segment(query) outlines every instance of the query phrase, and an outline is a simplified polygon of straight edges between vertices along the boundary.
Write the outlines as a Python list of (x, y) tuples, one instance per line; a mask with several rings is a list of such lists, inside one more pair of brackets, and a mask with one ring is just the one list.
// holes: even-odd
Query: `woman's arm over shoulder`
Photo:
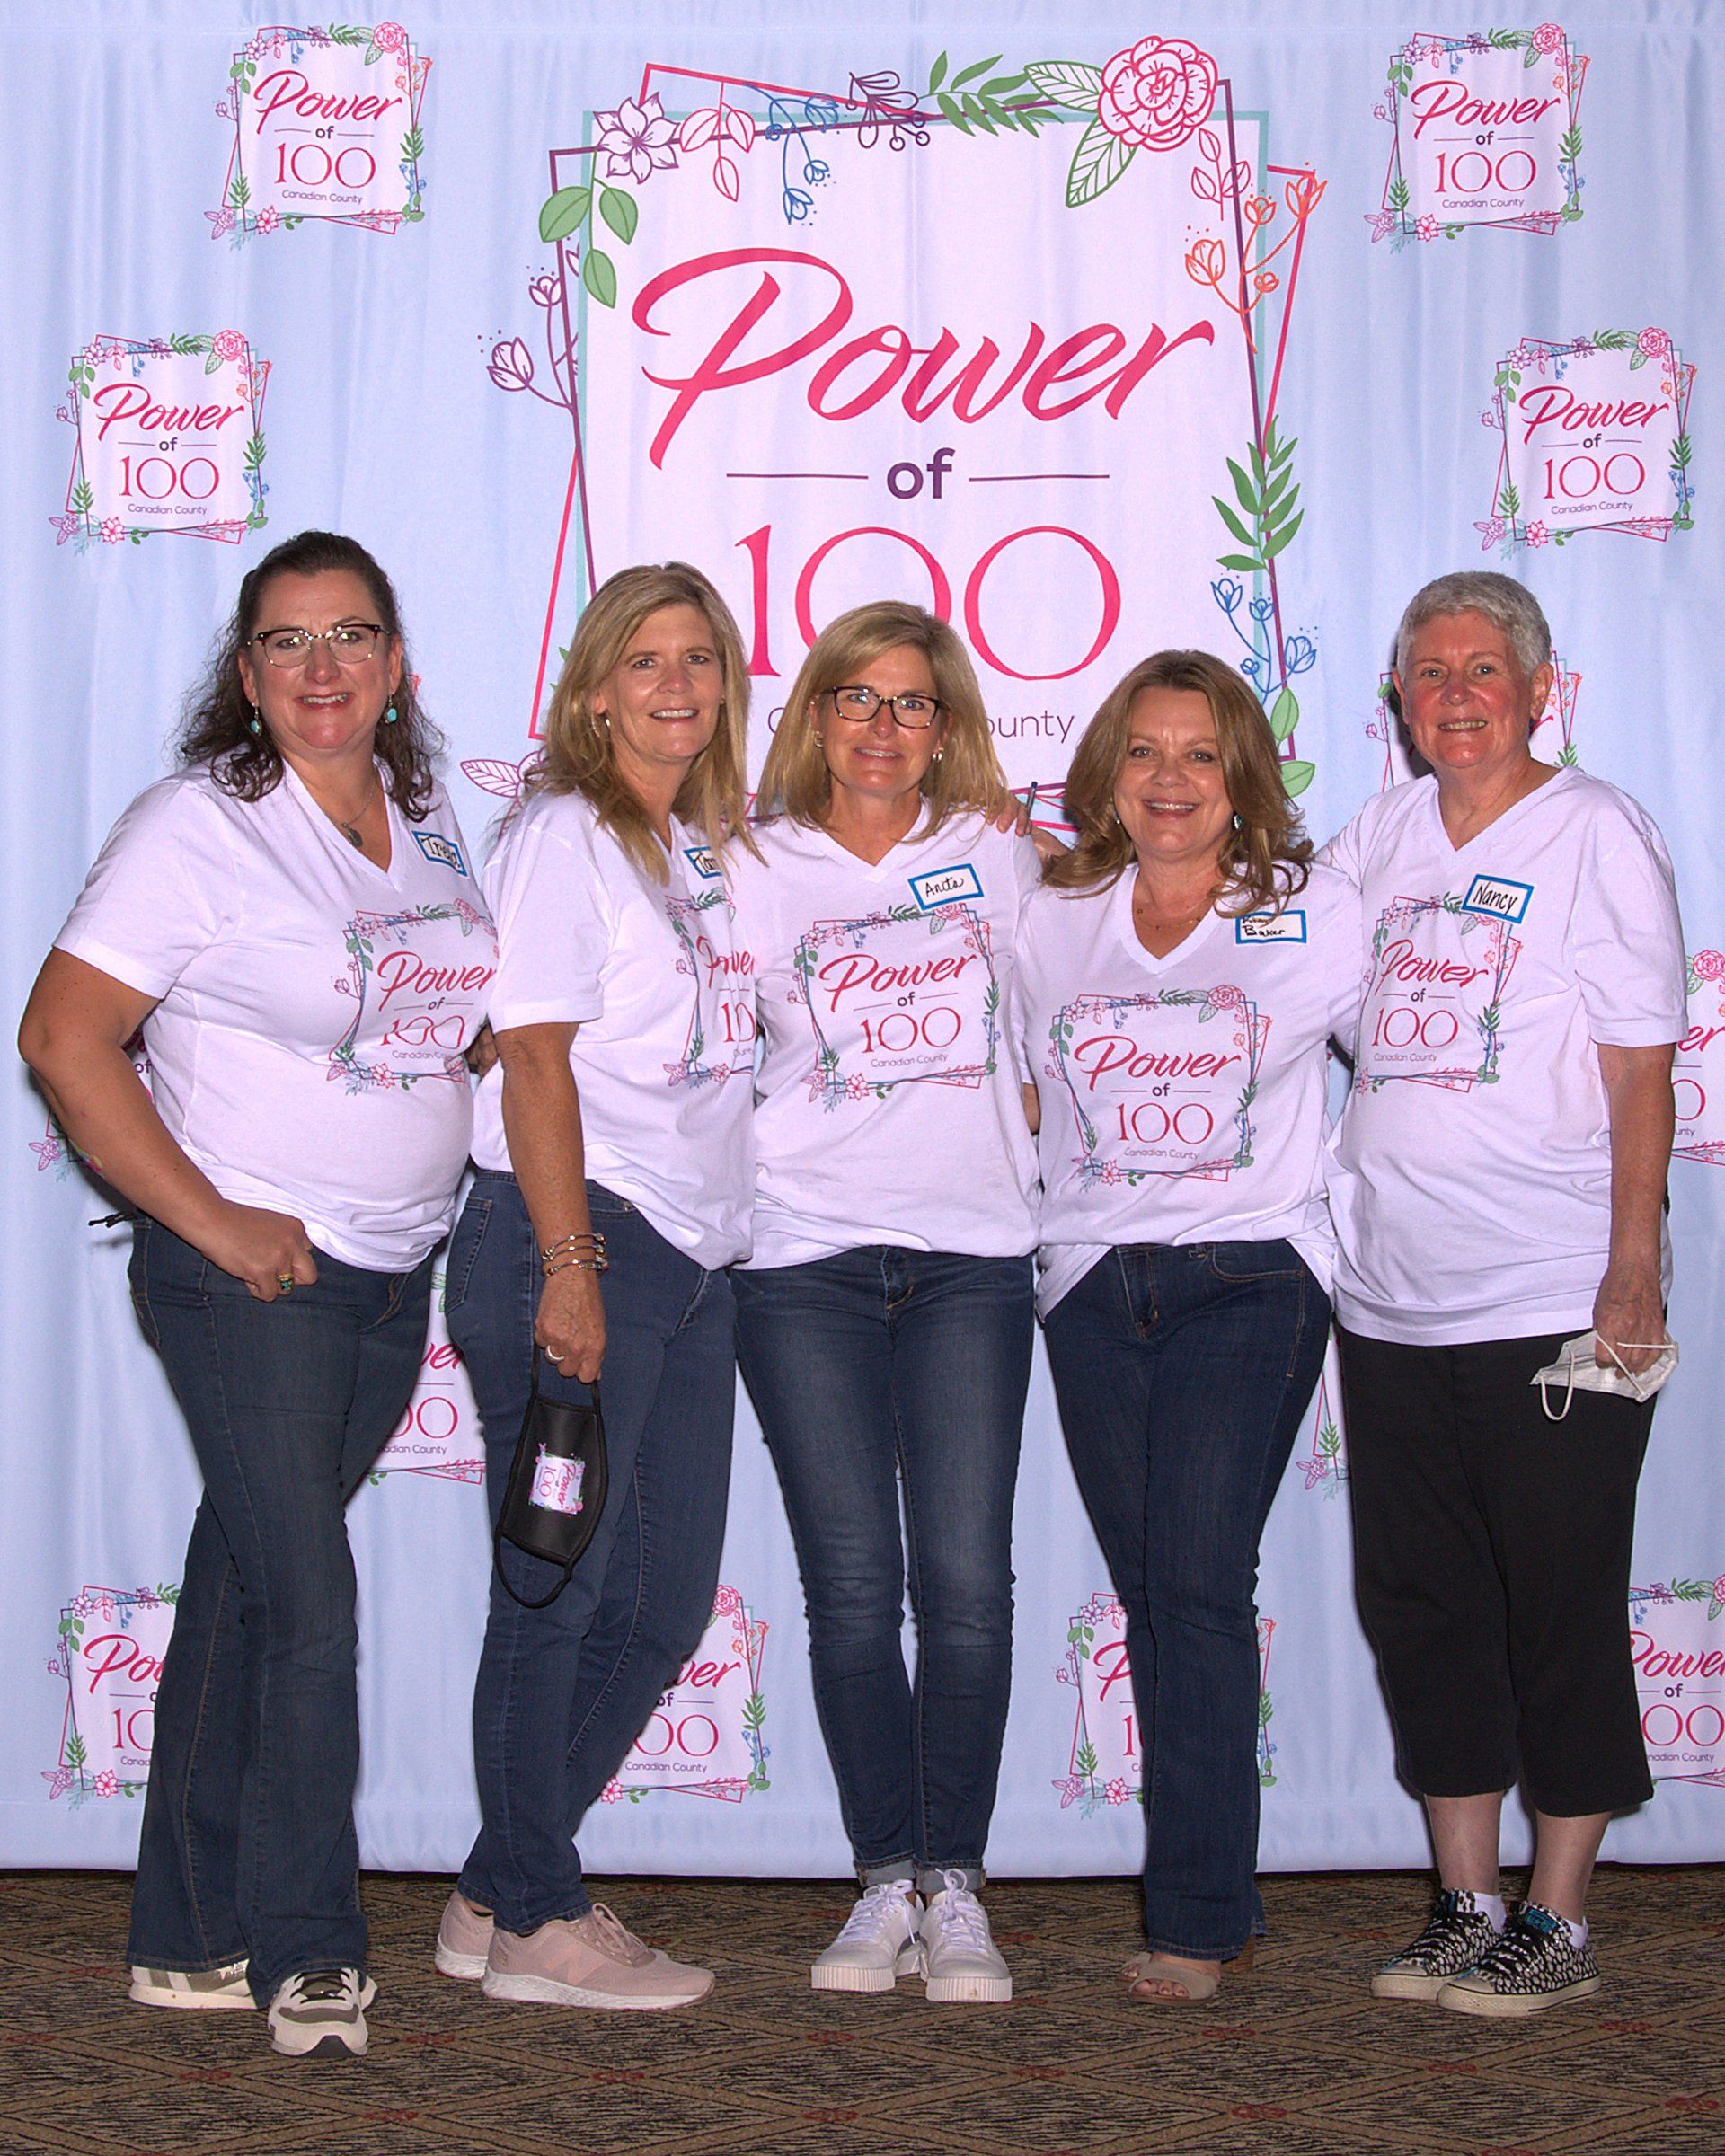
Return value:
[(1652, 1047), (1680, 1040), (1687, 1024), (1687, 960), (1672, 864), (1659, 827), (1637, 801), (1605, 782), (1586, 779), (1577, 807), (1587, 820), (1583, 841), (1578, 851), (1566, 940), (1567, 955), (1586, 1004), (1592, 1038), (1601, 1047)]

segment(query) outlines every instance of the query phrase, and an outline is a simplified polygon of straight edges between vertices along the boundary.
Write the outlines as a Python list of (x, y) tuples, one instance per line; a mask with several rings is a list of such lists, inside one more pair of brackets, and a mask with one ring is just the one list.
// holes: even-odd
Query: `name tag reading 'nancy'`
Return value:
[(1524, 919), (1533, 891), (1532, 885), (1482, 874), (1475, 876), (1463, 902), (1463, 910), (1518, 923)]

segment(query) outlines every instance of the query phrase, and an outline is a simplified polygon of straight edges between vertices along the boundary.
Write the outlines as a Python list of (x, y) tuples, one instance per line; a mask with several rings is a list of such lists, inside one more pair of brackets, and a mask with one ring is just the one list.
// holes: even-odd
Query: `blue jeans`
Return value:
[[(601, 1278), (608, 1340), (600, 1380), (610, 1489), (596, 1533), (561, 1595), (541, 1611), (521, 1607), (495, 1579), (473, 1705), (475, 1760), (482, 1825), (459, 1879), (460, 1891), (518, 1936), (591, 1908), (573, 1835), (705, 1630), (712, 1613), (725, 1522), (735, 1391), (733, 1300), (727, 1273), (707, 1270), (664, 1240), (632, 1204), (589, 1181), (592, 1224), (606, 1237), (610, 1270)], [(530, 1392), (535, 1317), (543, 1282), (531, 1220), (513, 1175), (480, 1171), (450, 1242), (447, 1303), (450, 1336), (466, 1360), (485, 1434), (488, 1498), (495, 1524)], [(562, 1569), (503, 1544), (508, 1577), (521, 1595), (537, 1597), (553, 1586)], [(541, 1392), (583, 1401), (589, 1391), (543, 1362)]]
[[(783, 1485), (806, 1597), (816, 1704), (839, 1790), (844, 1825), (866, 1883), (958, 1869), (979, 1882), (1010, 1695), (1012, 1619), (1011, 1523), (1033, 1330), (1031, 1262), (867, 1246), (809, 1263), (737, 1273), (740, 1365)], [(907, 1546), (919, 1651), (914, 1687), (906, 1669), (902, 1638)]]
[(176, 1235), (146, 1219), (136, 1230), (130, 1275), (134, 1302), (184, 1415), (205, 1487), (193, 1526), (155, 1709), (155, 1735), (132, 1910), (128, 1959), (147, 1967), (200, 1972), (248, 1957), (251, 1990), (261, 2006), (289, 1974), (366, 1963), (367, 1931), (358, 1901), (358, 1850), (350, 1807), (359, 1760), (354, 1577), (344, 1507), (399, 1421), (415, 1385), (427, 1330), (432, 1259), (401, 1276), (361, 1270), (318, 1250), (318, 1280), (266, 1304)]
[(1254, 1878), (1260, 1792), (1257, 1751), (1260, 1672), (1255, 1598), (1260, 1536), (1322, 1365), (1331, 1315), (1327, 1296), (1291, 1244), (1278, 1241), (1187, 1246), (1133, 1245), (1113, 1249), (1048, 1314), (1046, 1339), (1065, 1436), (1081, 1490), (1126, 1613), (1127, 1645), (1142, 1748), (1146, 1844), (1144, 1896), (1149, 1945), (1197, 1959), (1231, 1959), (1262, 1922)]

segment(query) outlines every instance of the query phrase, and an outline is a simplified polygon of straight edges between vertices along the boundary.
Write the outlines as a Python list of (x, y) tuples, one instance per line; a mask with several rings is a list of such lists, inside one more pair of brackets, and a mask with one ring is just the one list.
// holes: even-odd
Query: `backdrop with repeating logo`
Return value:
[[(1535, 752), (1626, 786), (1662, 825), (1676, 864), (1692, 966), (1670, 1199), (1682, 1364), (1660, 1405), (1643, 1482), (1630, 1621), (1657, 1798), (1610, 1831), (1608, 1856), (1687, 1860), (1725, 1847), (1725, 1488), (1716, 1468), (1725, 1180), (1725, 781), (1712, 741), (1721, 558), (1712, 393), (1721, 358), (1716, 234), (1725, 163), (1709, 128), (1725, 61), (1709, 0), (1519, 14), (1196, 0), (1172, 13), (1121, 4), (688, 8), (425, 0), (398, 21), (272, 23), (191, 0), (96, 0), (70, 21), (0, 28), (0, 99), (13, 176), (0, 206), (16, 301), (7, 323), (4, 941), (14, 1012), (110, 822), (164, 767), (174, 714), (247, 566), (304, 526), (351, 530), (399, 581), (424, 701), (448, 737), (451, 791), (476, 851), (532, 753), (560, 656), (597, 579), (637, 559), (692, 558), (728, 595), (751, 656), (756, 771), (802, 651), (835, 612), (884, 593), (935, 606), (974, 650), (1004, 764), (1038, 820), (1055, 824), (1075, 741), (1109, 685), (1153, 648), (1205, 646), (1246, 671), (1315, 837), (1407, 772), (1384, 673), (1401, 605), (1432, 574), (1490, 566), (1526, 578), (1551, 615), (1560, 663)], [(0, 1086), (4, 1368), (0, 1863), (125, 1865), (135, 1850), (157, 1680), (197, 1480), (184, 1432), (127, 1299), (125, 1233), (19, 1067)], [(810, 1696), (801, 1595), (770, 1462), (741, 1398), (730, 1526), (714, 1619), (583, 1833), (596, 1869), (836, 1873), (847, 1859)], [(475, 1825), (467, 1710), (488, 1580), (481, 1443), (470, 1391), (438, 1315), (414, 1401), (350, 1515), (362, 1585), (363, 1851), (374, 1864), (451, 1868)], [(1346, 1431), (1331, 1360), (1274, 1509), (1260, 1588), (1264, 1865), (1410, 1865), (1425, 1858), (1350, 1593)], [(1141, 1758), (1119, 1610), (1076, 1497), (1039, 1360), (1019, 1484), (1015, 1683), (991, 1860), (1003, 1871), (1096, 1873), (1138, 1861)]]

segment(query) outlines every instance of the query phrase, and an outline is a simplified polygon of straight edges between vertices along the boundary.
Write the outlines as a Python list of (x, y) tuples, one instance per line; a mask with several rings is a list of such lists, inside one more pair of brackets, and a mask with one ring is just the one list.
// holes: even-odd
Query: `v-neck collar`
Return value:
[(1452, 841), (1443, 820), (1437, 780), (1434, 776), (1428, 809), (1440, 854), (1446, 859), (1458, 859), (1488, 841), (1496, 841), (1507, 829), (1514, 826), (1534, 805), (1552, 797), (1554, 790), (1562, 791), (1571, 774), (1565, 766), (1555, 767), (1552, 776), (1527, 792), (1459, 846)]
[(912, 827), (889, 848), (879, 862), (872, 864), (843, 844), (824, 826), (818, 825), (809, 826), (828, 854), (865, 880), (877, 885), (903, 871), (900, 863), (901, 850), (918, 844), (926, 838), (929, 811), (925, 800)]
[(1171, 950), (1158, 958), (1139, 939), (1132, 923), (1132, 906), (1137, 879), (1137, 867), (1120, 876), (1110, 897), (1120, 941), (1136, 960), (1148, 970), (1159, 974), (1171, 969), (1198, 952), (1219, 927), (1221, 918), (1214, 905)]
[(373, 876), (395, 888), (394, 871), (401, 857), (402, 835), (397, 808), (381, 765), (373, 763), (380, 782), (390, 836), (390, 865), (384, 869), (348, 840), (336, 822), (318, 803), (293, 766), (283, 759), (283, 777), (313, 824), (339, 850), (338, 858), (356, 862)]

